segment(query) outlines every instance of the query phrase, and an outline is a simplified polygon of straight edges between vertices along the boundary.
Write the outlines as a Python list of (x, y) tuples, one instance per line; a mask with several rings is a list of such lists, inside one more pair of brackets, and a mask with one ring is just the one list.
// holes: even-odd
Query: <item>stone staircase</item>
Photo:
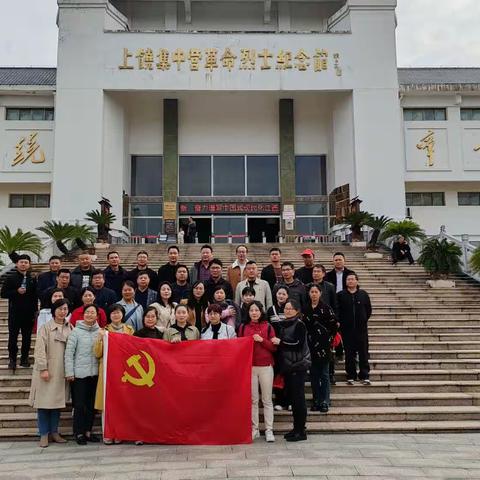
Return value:
[[(427, 276), (421, 267), (402, 264), (392, 267), (387, 258), (379, 260), (366, 260), (362, 251), (349, 247), (313, 245), (317, 261), (330, 268), (332, 253), (340, 249), (346, 254), (348, 266), (356, 271), (360, 278), (361, 287), (369, 292), (373, 305), (373, 314), (369, 324), (372, 386), (349, 386), (344, 383), (343, 362), (337, 363), (337, 385), (332, 388), (332, 407), (327, 414), (308, 411), (308, 432), (411, 432), (480, 430), (480, 285), (465, 276), (456, 276), (457, 288), (450, 290), (431, 290), (425, 283)], [(7, 367), (7, 303), (0, 300), (0, 438), (24, 438), (36, 435), (36, 412), (27, 404), (32, 369), (18, 369), (14, 375)], [(127, 268), (135, 264), (135, 255), (142, 248), (150, 253), (150, 264), (154, 269), (166, 261), (166, 245), (130, 245), (118, 247), (123, 265)], [(300, 252), (306, 245), (281, 244), (282, 258), (301, 266)], [(271, 245), (250, 245), (249, 258), (255, 259), (260, 267), (268, 263), (268, 251)], [(234, 257), (235, 245), (215, 245), (215, 255), (224, 261), (225, 270)], [(199, 258), (199, 245), (183, 245), (180, 260), (189, 266)], [(291, 429), (291, 414), (287, 412), (275, 412), (275, 428), (279, 433)], [(68, 408), (62, 415), (62, 427), (65, 432), (71, 433), (71, 415)], [(100, 250), (95, 264), (100, 267), (106, 266), (106, 252)], [(36, 265), (35, 270), (44, 270), (46, 265)], [(307, 399), (311, 398), (310, 386), (307, 384)]]

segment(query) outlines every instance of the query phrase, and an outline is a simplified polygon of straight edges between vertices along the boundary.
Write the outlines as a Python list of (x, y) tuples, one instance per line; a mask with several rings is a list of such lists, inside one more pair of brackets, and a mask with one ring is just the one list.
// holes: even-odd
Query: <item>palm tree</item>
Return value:
[(99, 210), (93, 210), (86, 213), (85, 219), (97, 224), (98, 240), (108, 241), (108, 233), (110, 229), (111, 224), (116, 221), (116, 216), (111, 213), (100, 212)]
[(426, 238), (424, 230), (415, 222), (411, 220), (406, 219), (399, 221), (392, 221), (387, 224), (380, 236), (380, 241), (390, 241), (394, 239), (399, 235), (403, 235), (408, 242), (418, 243)]
[(74, 235), (74, 230), (75, 226), (68, 223), (64, 223), (60, 221), (55, 221), (45, 221), (43, 226), (36, 228), (40, 231), (46, 235), (54, 241), (61, 252), (65, 255), (69, 254), (69, 250), (65, 243), (75, 238)]
[(0, 228), (0, 251), (9, 255), (12, 261), (15, 261), (18, 251), (23, 251), (30, 252), (39, 257), (43, 249), (42, 242), (38, 235), (30, 232), (24, 232), (20, 229), (17, 229), (16, 233), (13, 235), (8, 226), (4, 226), (3, 228)]
[(440, 240), (436, 238), (431, 238), (424, 243), (417, 262), (422, 265), (428, 273), (429, 272), (434, 279), (443, 278), (447, 278), (449, 274), (458, 272), (460, 267), (462, 252), (461, 248), (457, 245), (444, 239)]
[(370, 218), (367, 224), (373, 231), (371, 238), (367, 247), (372, 250), (377, 250), (377, 244), (380, 234), (385, 228), (392, 220), (390, 217), (385, 216), (376, 216)]
[(352, 241), (360, 241), (363, 239), (361, 230), (363, 226), (368, 225), (370, 220), (371, 220), (373, 215), (368, 212), (364, 211), (360, 211), (356, 212), (352, 212), (346, 215), (343, 219), (343, 223), (348, 224), (352, 232)]
[(96, 236), (93, 230), (93, 227), (83, 224), (79, 224), (78, 222), (72, 226), (72, 237), (73, 241), (72, 243), (82, 250), (87, 250), (87, 246), (85, 242), (92, 243), (96, 241)]
[(478, 246), (474, 251), (470, 259), (470, 265), (473, 273), (475, 274), (479, 274), (480, 272), (480, 246)]

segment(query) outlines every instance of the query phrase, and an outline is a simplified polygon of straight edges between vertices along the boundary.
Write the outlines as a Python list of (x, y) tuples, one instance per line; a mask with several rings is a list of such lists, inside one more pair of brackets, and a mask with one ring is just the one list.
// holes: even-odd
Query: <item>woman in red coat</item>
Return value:
[[(74, 328), (78, 320), (83, 320), (83, 313), (85, 306), (91, 305), (95, 303), (95, 293), (92, 287), (86, 287), (82, 289), (81, 294), (82, 305), (74, 310), (73, 311), (70, 318), (70, 323)], [(103, 309), (99, 308), (98, 317), (98, 323), (100, 328), (104, 328), (107, 324), (107, 320), (105, 312)]]

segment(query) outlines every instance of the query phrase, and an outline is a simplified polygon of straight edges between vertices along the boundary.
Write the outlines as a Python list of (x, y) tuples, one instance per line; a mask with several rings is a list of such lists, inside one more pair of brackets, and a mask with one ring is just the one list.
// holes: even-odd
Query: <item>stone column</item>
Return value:
[[(294, 104), (293, 99), (279, 99), (279, 135), (280, 157), (280, 181), (281, 211), (283, 212), (285, 205), (295, 205), (295, 158), (294, 135)], [(295, 226), (290, 231), (286, 229), (285, 221), (281, 219), (281, 233), (284, 235), (295, 235)]]

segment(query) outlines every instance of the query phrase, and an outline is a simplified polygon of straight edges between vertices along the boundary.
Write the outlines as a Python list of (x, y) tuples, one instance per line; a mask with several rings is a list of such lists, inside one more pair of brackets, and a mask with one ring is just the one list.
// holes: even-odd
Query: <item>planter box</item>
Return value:
[(364, 254), (364, 257), (368, 259), (381, 259), (383, 258), (383, 254), (382, 253), (374, 252), (368, 252)]
[(366, 248), (367, 244), (365, 241), (354, 241), (356, 242), (352, 242), (349, 244), (353, 247), (357, 247)]
[(434, 288), (455, 288), (456, 285), (454, 280), (441, 280), (443, 279), (435, 280), (431, 279), (426, 281), (426, 283), (429, 287)]

